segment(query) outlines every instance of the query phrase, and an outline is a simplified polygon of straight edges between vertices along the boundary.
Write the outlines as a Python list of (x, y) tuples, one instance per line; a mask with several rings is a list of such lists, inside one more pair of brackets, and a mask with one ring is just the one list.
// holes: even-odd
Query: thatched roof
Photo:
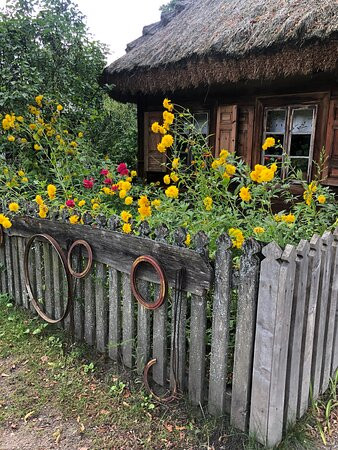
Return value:
[(104, 82), (115, 85), (115, 92), (133, 96), (139, 93), (158, 93), (199, 86), (251, 80), (283, 78), (299, 74), (304, 75), (320, 72), (333, 72), (337, 64), (338, 44), (338, 0), (180, 0), (172, 13), (162, 15), (161, 21), (144, 28), (143, 36), (128, 45), (126, 54), (106, 68), (104, 74)]

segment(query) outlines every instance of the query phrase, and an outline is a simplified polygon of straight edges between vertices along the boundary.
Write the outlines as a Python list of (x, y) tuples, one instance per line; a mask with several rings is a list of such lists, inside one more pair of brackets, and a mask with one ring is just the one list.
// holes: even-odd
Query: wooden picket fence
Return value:
[[(88, 226), (24, 217), (14, 219), (12, 228), (4, 231), (4, 241), (0, 249), (0, 291), (10, 295), (18, 305), (31, 309), (24, 282), (24, 254), (27, 238), (38, 233), (45, 233), (54, 237), (65, 251), (76, 239), (85, 239), (93, 249), (94, 265), (87, 278), (74, 281), (74, 327), (76, 339), (85, 341), (115, 361), (142, 374), (145, 365), (152, 357), (157, 359), (150, 376), (158, 389), (170, 388), (173, 383), (171, 369), (175, 363), (180, 391), (186, 393), (193, 404), (205, 407), (214, 415), (229, 414), (232, 424), (239, 429), (253, 433), (261, 443), (271, 447), (279, 443), (286, 429), (305, 413), (309, 404), (310, 385), (315, 399), (327, 389), (330, 378), (338, 367), (338, 229), (333, 233), (326, 232), (322, 237), (314, 235), (310, 242), (302, 240), (297, 247), (288, 244), (283, 251), (274, 241), (263, 247), (251, 238), (244, 243), (239, 270), (233, 270), (231, 240), (226, 234), (219, 237), (214, 261), (209, 258), (208, 240), (202, 232), (195, 237), (194, 250), (185, 248), (185, 230), (177, 230), (172, 244), (167, 244), (168, 232), (165, 226), (157, 228), (155, 239), (149, 239), (150, 231), (146, 223), (140, 227), (140, 236), (129, 236), (116, 231), (117, 220), (97, 222)], [(29, 272), (37, 298), (43, 299), (46, 313), (59, 317), (64, 307), (66, 292), (66, 279), (58, 256), (48, 243), (37, 240), (30, 251)], [(169, 285), (169, 297), (159, 309), (151, 311), (136, 302), (131, 292), (130, 271), (133, 260), (142, 255), (152, 255), (164, 269)], [(154, 299), (160, 291), (156, 275), (146, 267), (138, 272), (139, 290), (145, 298)], [(178, 315), (173, 312), (177, 273), (183, 266), (185, 270), (183, 291)], [(72, 259), (72, 267), (86, 265), (86, 255), (76, 252)], [(177, 351), (172, 355), (173, 333), (177, 333)], [(70, 318), (66, 317), (63, 327), (70, 328)]]

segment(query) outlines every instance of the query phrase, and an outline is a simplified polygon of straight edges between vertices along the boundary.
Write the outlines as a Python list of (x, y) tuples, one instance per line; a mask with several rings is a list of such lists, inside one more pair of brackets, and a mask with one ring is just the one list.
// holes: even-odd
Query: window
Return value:
[(209, 116), (208, 112), (196, 112), (198, 113), (193, 113), (193, 115), (195, 122), (195, 128), (205, 137), (207, 137), (209, 133)]
[[(297, 170), (301, 171), (304, 179), (310, 180), (313, 155), (313, 151), (315, 130), (315, 125), (317, 110), (317, 106), (290, 106), (278, 108), (266, 108), (265, 113), (263, 143), (266, 137), (274, 137), (277, 143), (281, 144), (291, 161), (292, 166)], [(263, 163), (278, 162), (282, 162), (282, 151), (280, 148), (272, 147), (263, 152)], [(280, 175), (284, 177), (287, 175), (285, 167)]]

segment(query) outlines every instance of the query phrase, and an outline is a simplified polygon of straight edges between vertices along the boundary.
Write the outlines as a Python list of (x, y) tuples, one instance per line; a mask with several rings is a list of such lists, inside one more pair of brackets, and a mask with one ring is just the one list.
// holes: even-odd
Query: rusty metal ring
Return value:
[(151, 360), (145, 365), (145, 366), (143, 374), (143, 381), (145, 386), (148, 391), (158, 402), (163, 403), (169, 403), (177, 399), (177, 384), (175, 379), (172, 394), (166, 397), (161, 397), (156, 394), (155, 393), (150, 387), (148, 380), (148, 374), (151, 367), (157, 363), (157, 359), (155, 358)]
[(0, 247), (2, 247), (4, 243), (4, 234), (2, 225), (0, 225)]
[[(85, 278), (91, 270), (93, 262), (93, 254), (92, 249), (88, 242), (84, 240), (76, 240), (71, 246), (68, 251), (67, 259), (68, 267), (70, 273), (73, 277), (78, 279)], [(73, 270), (71, 263), (71, 256), (74, 248), (80, 245), (84, 246), (87, 251), (88, 257), (88, 262), (86, 268), (81, 272), (77, 272)]]
[[(148, 255), (144, 255), (137, 258), (132, 265), (130, 277), (131, 281), (131, 287), (133, 294), (139, 303), (143, 305), (147, 309), (151, 310), (155, 310), (160, 307), (163, 303), (167, 295), (168, 287), (167, 281), (166, 277), (162, 268), (155, 258)], [(159, 277), (160, 281), (160, 292), (155, 302), (147, 302), (142, 296), (138, 290), (137, 285), (136, 276), (136, 272), (139, 265), (144, 262), (149, 263), (153, 267), (157, 273)]]
[[(31, 237), (27, 243), (25, 250), (24, 259), (24, 269), (25, 285), (29, 296), (33, 306), (36, 311), (40, 317), (48, 323), (55, 324), (60, 322), (65, 319), (68, 314), (70, 310), (72, 299), (72, 281), (70, 273), (68, 267), (66, 258), (63, 251), (58, 243), (54, 238), (47, 234), (36, 234)], [(29, 276), (29, 269), (28, 264), (29, 252), (31, 248), (33, 241), (37, 238), (42, 238), (48, 241), (52, 246), (57, 253), (60, 259), (66, 274), (68, 291), (66, 307), (61, 317), (57, 319), (53, 319), (47, 316), (41, 309), (37, 301), (34, 296)]]

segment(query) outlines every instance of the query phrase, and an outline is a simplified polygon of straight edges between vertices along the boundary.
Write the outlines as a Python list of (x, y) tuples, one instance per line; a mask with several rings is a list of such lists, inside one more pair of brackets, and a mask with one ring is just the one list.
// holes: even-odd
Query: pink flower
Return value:
[(109, 184), (107, 185), (112, 184), (112, 179), (110, 178), (105, 178), (104, 183), (105, 184)]
[(89, 178), (91, 179), (85, 179), (83, 180), (83, 184), (84, 188), (89, 189), (93, 188), (94, 182), (93, 178)]
[(107, 169), (102, 169), (100, 173), (102, 175), (107, 176), (109, 172), (109, 170)]
[(66, 206), (70, 208), (74, 208), (75, 206), (75, 201), (72, 199), (68, 199), (66, 202)]
[(117, 172), (121, 175), (124, 176), (122, 175), (127, 175), (129, 174), (129, 170), (127, 169), (127, 165), (124, 163), (120, 163), (117, 168)]
[(113, 191), (117, 191), (118, 190), (118, 186), (119, 185), (115, 184), (111, 186), (111, 188)]

